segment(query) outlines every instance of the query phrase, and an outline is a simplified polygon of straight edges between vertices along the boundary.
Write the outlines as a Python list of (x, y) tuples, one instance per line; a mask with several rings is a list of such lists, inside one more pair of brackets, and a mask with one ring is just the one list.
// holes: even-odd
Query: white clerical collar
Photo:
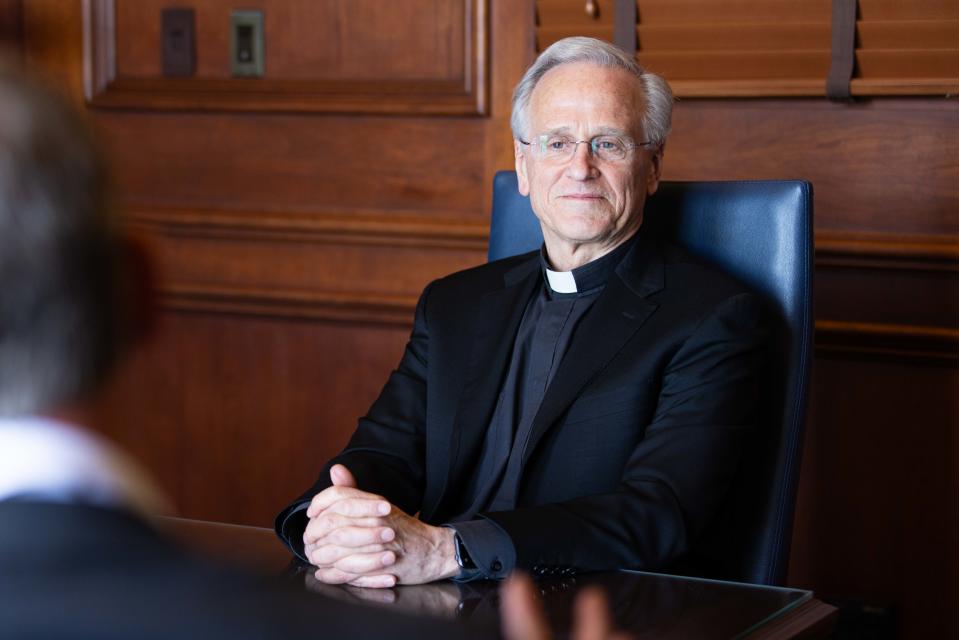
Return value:
[(555, 271), (551, 270), (545, 243), (541, 246), (540, 255), (540, 260), (550, 288), (553, 292), (561, 294), (586, 293), (599, 290), (606, 285), (621, 262), (634, 244), (639, 234), (635, 234), (607, 253), (570, 271)]
[(145, 516), (173, 513), (170, 503), (142, 469), (125, 454), (105, 440), (81, 428), (51, 419), (34, 417), (0, 418), (0, 500), (19, 497), (48, 502), (71, 503), (77, 502), (112, 508), (122, 507), (131, 509)]
[(575, 293), (578, 291), (575, 277), (572, 271), (554, 271), (547, 268), (545, 271), (551, 290), (557, 293)]

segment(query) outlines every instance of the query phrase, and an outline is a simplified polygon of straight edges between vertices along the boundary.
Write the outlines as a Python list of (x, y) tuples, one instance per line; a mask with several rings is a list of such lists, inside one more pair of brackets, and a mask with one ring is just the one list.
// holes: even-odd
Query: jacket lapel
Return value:
[(631, 251), (625, 257), (591, 309), (582, 320), (554, 378), (547, 390), (533, 423), (529, 440), (523, 452), (524, 465), (544, 435), (580, 394), (583, 388), (603, 370), (658, 306), (645, 298), (664, 287), (663, 258), (657, 247), (640, 237)]
[(511, 356), (516, 334), (526, 308), (535, 288), (540, 282), (540, 262), (537, 251), (529, 259), (504, 274), (502, 287), (488, 292), (482, 296), (476, 312), (475, 330), (471, 342), (469, 364), (463, 388), (452, 425), (443, 429), (449, 436), (449, 455), (442, 485), (424, 499), (424, 510), (429, 512), (441, 502), (447, 486), (458, 486), (463, 476), (472, 471), (471, 460), (479, 449), (485, 436)]

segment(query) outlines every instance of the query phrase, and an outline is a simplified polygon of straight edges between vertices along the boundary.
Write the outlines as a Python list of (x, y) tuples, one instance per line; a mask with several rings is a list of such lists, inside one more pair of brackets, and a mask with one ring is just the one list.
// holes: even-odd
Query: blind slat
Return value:
[[(769, 50), (773, 49), (788, 50), (828, 49), (830, 44), (830, 24), (803, 24), (799, 25), (739, 25), (719, 26), (713, 25), (641, 26), (637, 29), (640, 52), (683, 51), (728, 51)], [(594, 37), (606, 40), (612, 38), (612, 27), (597, 26), (586, 28), (568, 24), (545, 27), (538, 29), (540, 49), (562, 38), (577, 35)]]
[[(753, 23), (791, 21), (808, 22), (829, 21), (831, 0), (724, 0), (720, 2), (705, 0), (638, 0), (637, 5), (638, 22), (649, 25), (691, 21), (708, 24), (723, 23)], [(597, 0), (598, 12), (597, 20), (586, 15), (584, 0), (538, 0), (536, 4), (538, 17), (543, 25), (556, 21), (565, 23), (592, 22), (612, 24), (613, 16), (613, 0)]]
[(857, 51), (856, 58), (859, 72), (858, 77), (865, 79), (878, 78), (897, 78), (901, 79), (918, 78), (951, 78), (956, 79), (959, 74), (959, 48), (950, 50), (879, 50)]
[(959, 3), (955, 0), (859, 0), (859, 18), (864, 21), (879, 20), (893, 20), (897, 21), (914, 20), (926, 20), (959, 19)]
[(828, 49), (830, 41), (830, 24), (823, 23), (777, 24), (752, 24), (649, 26), (641, 25), (638, 29), (640, 49), (662, 51), (681, 50), (761, 50), (778, 49), (783, 50)]
[(830, 50), (785, 52), (780, 51), (720, 52), (640, 52), (638, 59), (643, 66), (672, 80), (688, 80), (699, 79), (722, 80), (745, 79), (755, 80), (771, 78), (784, 79), (822, 79), (828, 71), (830, 62)]
[(689, 22), (708, 23), (759, 23), (782, 22), (829, 22), (831, 11), (831, 0), (638, 0), (638, 19), (640, 23), (649, 25), (665, 23)]
[(857, 28), (859, 48), (864, 50), (875, 49), (959, 49), (959, 20), (948, 20), (946, 21), (891, 21), (875, 22), (859, 21)]

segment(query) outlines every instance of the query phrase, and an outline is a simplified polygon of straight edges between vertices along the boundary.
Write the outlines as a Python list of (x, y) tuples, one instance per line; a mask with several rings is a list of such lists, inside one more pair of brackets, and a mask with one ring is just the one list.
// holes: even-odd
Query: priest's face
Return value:
[(648, 146), (642, 124), (645, 101), (639, 80), (626, 70), (604, 68), (588, 63), (571, 63), (554, 67), (540, 79), (532, 93), (528, 111), (528, 139), (514, 141), (517, 174), (521, 193), (530, 196), (533, 210), (541, 224), (549, 255), (584, 255), (589, 259), (573, 261), (578, 265), (605, 254), (633, 235), (641, 225), (645, 198), (656, 191), (661, 171), (662, 149)]

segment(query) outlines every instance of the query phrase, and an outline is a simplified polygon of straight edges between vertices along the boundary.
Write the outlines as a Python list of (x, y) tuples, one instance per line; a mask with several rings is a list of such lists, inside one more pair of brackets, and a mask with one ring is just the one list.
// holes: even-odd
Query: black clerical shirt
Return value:
[(457, 579), (462, 580), (505, 577), (515, 566), (515, 550), (509, 536), (493, 522), (478, 515), (485, 511), (502, 511), (516, 508), (524, 454), (534, 419), (548, 387), (566, 352), (577, 326), (590, 309), (632, 244), (631, 239), (609, 253), (570, 272), (556, 272), (549, 269), (544, 246), (541, 252), (543, 282), (528, 302), (514, 342), (510, 363), (487, 431), (479, 461), (466, 489), (470, 506), (447, 526), (454, 528), (476, 567), (498, 567), (496, 571), (479, 569), (463, 570)]

